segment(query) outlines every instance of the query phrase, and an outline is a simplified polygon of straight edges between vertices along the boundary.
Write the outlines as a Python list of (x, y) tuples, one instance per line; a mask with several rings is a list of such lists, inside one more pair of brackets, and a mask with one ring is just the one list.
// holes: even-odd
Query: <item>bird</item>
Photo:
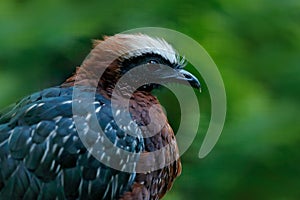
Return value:
[[(200, 82), (194, 75), (184, 69), (186, 62), (178, 53), (171, 44), (167, 43), (164, 39), (140, 33), (133, 34), (118, 34), (111, 36), (106, 36), (100, 40), (94, 40), (92, 49), (87, 57), (71, 76), (60, 85), (41, 90), (22, 99), (11, 108), (0, 114), (0, 199), (69, 199), (85, 199), (154, 200), (161, 199), (171, 188), (175, 180), (181, 173), (181, 163), (175, 135), (161, 106), (156, 96), (153, 95), (153, 90), (159, 90), (161, 83), (177, 82), (190, 84), (194, 88), (200, 89)], [(93, 94), (92, 104), (97, 122), (105, 135), (117, 150), (109, 156), (103, 152), (96, 156), (86, 146), (80, 138), (79, 130), (89, 130), (98, 140), (94, 139), (90, 143), (95, 143), (101, 138), (95, 127), (86, 123), (76, 123), (72, 107), (75, 101), (74, 94), (75, 87), (84, 88), (79, 95), (83, 97)], [(128, 153), (137, 154), (136, 163), (140, 170), (124, 171), (108, 165), (100, 160), (116, 160), (110, 156), (118, 155), (118, 149)], [(130, 81), (144, 81), (149, 77), (149, 81), (154, 80), (160, 83), (147, 83), (136, 88), (131, 87), (130, 83), (117, 84), (126, 74), (139, 66), (143, 66), (143, 76), (132, 77), (128, 76)], [(171, 144), (171, 148), (161, 155), (162, 159), (171, 161), (153, 170), (141, 171), (148, 164), (156, 160), (151, 153)], [(165, 122), (158, 130), (146, 137), (140, 133), (151, 129), (147, 126), (151, 123), (150, 109), (154, 107), (156, 120)], [(137, 126), (131, 126), (131, 131), (138, 135), (128, 133), (129, 129), (120, 128), (114, 116), (121, 116), (129, 113), (130, 117), (129, 123), (133, 123)], [(113, 109), (112, 102), (115, 93), (124, 97), (128, 97), (129, 103), (129, 110), (125, 111), (124, 105), (117, 103), (117, 109)], [(100, 78), (96, 76), (99, 71), (103, 72)], [(106, 144), (100, 142), (99, 146), (104, 148)], [(119, 164), (124, 167), (127, 163), (123, 161)], [(168, 66), (167, 70), (161, 66)], [(160, 162), (159, 158), (156, 162)]]

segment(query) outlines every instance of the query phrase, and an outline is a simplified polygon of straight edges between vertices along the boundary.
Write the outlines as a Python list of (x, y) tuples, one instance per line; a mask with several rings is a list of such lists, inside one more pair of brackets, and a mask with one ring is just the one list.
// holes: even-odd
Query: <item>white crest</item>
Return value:
[(115, 44), (116, 45), (114, 49), (115, 52), (116, 50), (118, 55), (122, 55), (123, 58), (127, 59), (131, 57), (136, 57), (145, 54), (149, 53), (150, 54), (155, 54), (159, 55), (170, 62), (171, 63), (179, 63), (179, 56), (175, 49), (169, 44), (164, 40), (159, 38), (153, 38), (147, 35), (141, 34), (118, 34), (116, 35), (111, 37), (105, 38), (107, 39), (103, 42), (111, 42)]

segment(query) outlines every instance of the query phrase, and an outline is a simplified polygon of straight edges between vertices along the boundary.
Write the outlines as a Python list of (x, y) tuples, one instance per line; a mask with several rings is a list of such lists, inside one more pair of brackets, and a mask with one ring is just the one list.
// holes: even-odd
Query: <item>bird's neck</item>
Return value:
[(117, 82), (116, 77), (112, 77), (109, 72), (99, 80), (94, 73), (86, 71), (79, 71), (83, 68), (77, 68), (76, 74), (75, 74), (64, 82), (61, 87), (71, 87), (75, 85), (85, 86), (97, 88), (96, 92), (111, 101), (113, 99), (118, 101), (114, 102), (120, 102), (118, 106), (124, 107), (128, 107), (124, 104), (129, 102), (129, 110), (133, 119), (137, 121), (141, 125), (146, 125), (151, 122), (149, 111), (153, 108), (157, 109), (157, 113), (163, 118), (160, 119), (166, 119), (158, 100), (150, 91), (142, 90), (136, 90), (136, 88), (132, 88), (125, 83), (121, 84), (114, 84)]

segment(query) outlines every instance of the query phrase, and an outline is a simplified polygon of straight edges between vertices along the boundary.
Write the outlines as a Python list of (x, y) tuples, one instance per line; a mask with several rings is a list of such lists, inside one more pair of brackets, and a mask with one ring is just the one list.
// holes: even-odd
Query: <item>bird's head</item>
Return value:
[(119, 34), (109, 37), (104, 37), (104, 40), (94, 40), (94, 48), (87, 57), (75, 75), (65, 82), (74, 82), (75, 79), (80, 80), (79, 83), (92, 85), (97, 87), (108, 96), (112, 95), (112, 91), (120, 80), (125, 76), (127, 80), (118, 86), (126, 89), (130, 89), (130, 84), (146, 82), (136, 89), (149, 92), (160, 84), (171, 82), (188, 83), (195, 88), (200, 88), (200, 84), (197, 78), (189, 72), (183, 69), (187, 63), (178, 54), (171, 45), (166, 42), (165, 40), (151, 37), (143, 34)]

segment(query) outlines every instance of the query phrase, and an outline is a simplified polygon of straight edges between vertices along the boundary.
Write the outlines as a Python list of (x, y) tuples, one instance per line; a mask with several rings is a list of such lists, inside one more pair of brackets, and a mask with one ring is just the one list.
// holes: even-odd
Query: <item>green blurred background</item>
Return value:
[[(223, 77), (227, 92), (228, 110), (225, 127), (218, 143), (212, 152), (205, 159), (199, 159), (197, 155), (206, 129), (209, 116), (209, 97), (204, 85), (204, 92), (199, 95), (203, 119), (197, 136), (193, 144), (182, 158), (183, 170), (181, 177), (177, 179), (173, 188), (164, 199), (281, 199), (300, 199), (300, 127), (299, 123), (300, 95), (300, 0), (249, 0), (241, 1), (237, 0), (185, 1), (172, 0), (160, 1), (111, 1), (47, 0), (43, 1), (31, 0), (0, 0), (0, 109), (35, 91), (59, 84), (72, 73), (85, 57), (91, 48), (91, 38), (101, 39), (105, 35), (110, 35), (133, 28), (147, 26), (154, 26), (170, 28), (186, 34), (198, 41), (208, 52), (216, 63)], [(174, 118), (173, 126), (177, 126), (175, 117), (171, 114), (170, 121)], [(177, 112), (169, 106), (169, 113)], [(164, 94), (160, 98), (165, 101)]]

